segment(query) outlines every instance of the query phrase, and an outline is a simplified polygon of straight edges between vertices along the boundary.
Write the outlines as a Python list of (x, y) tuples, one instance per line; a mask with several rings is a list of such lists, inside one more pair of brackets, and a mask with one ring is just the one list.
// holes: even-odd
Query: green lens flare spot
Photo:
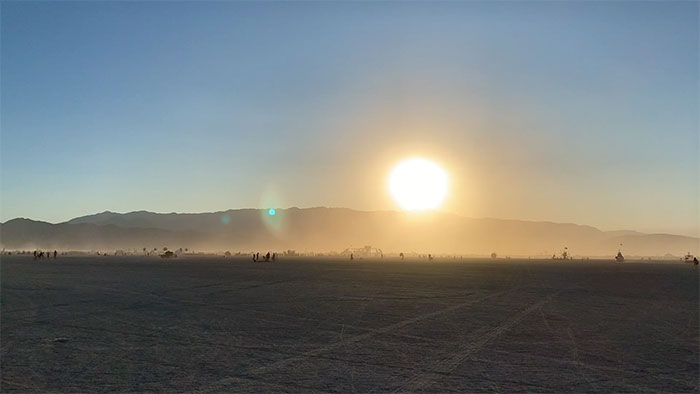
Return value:
[(268, 213), (270, 216), (274, 216), (276, 214), (276, 210), (272, 208), (271, 207), (268, 211)]

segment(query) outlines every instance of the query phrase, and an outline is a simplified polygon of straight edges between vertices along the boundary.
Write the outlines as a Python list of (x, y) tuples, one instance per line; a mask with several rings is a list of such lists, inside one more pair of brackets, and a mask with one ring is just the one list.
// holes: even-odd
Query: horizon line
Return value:
[[(615, 230), (604, 230), (592, 225), (569, 222), (557, 222), (549, 220), (535, 220), (517, 219), (493, 217), (475, 217), (462, 215), (448, 211), (436, 210), (432, 210), (425, 212), (413, 212), (397, 210), (366, 210), (344, 207), (322, 206), (300, 207), (293, 206), (285, 208), (273, 208), (284, 211), (289, 210), (333, 209), (339, 209), (352, 211), (362, 213), (387, 213), (410, 214), (436, 214), (448, 215), (466, 219), (477, 220), (494, 220), (516, 222), (541, 223), (563, 225), (572, 225), (584, 227), (589, 227), (599, 231), (607, 233), (620, 232), (633, 232), (642, 235), (662, 235), (683, 236), (691, 238), (700, 238), (700, 234), (693, 235), (677, 234), (666, 232), (644, 232), (636, 230), (623, 229)], [(51, 222), (44, 220), (27, 217), (16, 217), (0, 223), (3, 225), (11, 221), (18, 220), (27, 220), (55, 225), (64, 224), (73, 224), (69, 222), (76, 219), (105, 214), (125, 215), (137, 213), (144, 213), (156, 215), (195, 215), (224, 213), (230, 211), (263, 211), (269, 208), (247, 208), (231, 208), (224, 210), (196, 212), (160, 212), (145, 210), (146, 209), (123, 212), (119, 212), (108, 210), (95, 213), (77, 216), (64, 221), (56, 222)]]

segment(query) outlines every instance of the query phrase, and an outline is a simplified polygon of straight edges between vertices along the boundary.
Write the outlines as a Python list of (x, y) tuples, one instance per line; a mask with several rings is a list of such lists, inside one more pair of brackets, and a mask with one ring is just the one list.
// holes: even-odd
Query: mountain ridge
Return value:
[(122, 213), (108, 211), (77, 217), (61, 223), (52, 223), (16, 218), (0, 224), (0, 244), (8, 249), (40, 247), (79, 249), (127, 249), (188, 247), (200, 250), (274, 250), (341, 251), (348, 247), (372, 245), (389, 252), (444, 253), (487, 255), (494, 251), (501, 255), (556, 255), (566, 247), (575, 255), (608, 255), (616, 253), (621, 242), (625, 253), (660, 256), (669, 253), (677, 255), (690, 251), (697, 253), (699, 238), (668, 234), (648, 234), (627, 230), (606, 232), (592, 226), (569, 223), (488, 218), (469, 218), (450, 213), (415, 214), (396, 211), (362, 211), (345, 208), (331, 208), (323, 207), (301, 208), (278, 209), (273, 217), (265, 210), (248, 208), (200, 213), (157, 213), (142, 210)]

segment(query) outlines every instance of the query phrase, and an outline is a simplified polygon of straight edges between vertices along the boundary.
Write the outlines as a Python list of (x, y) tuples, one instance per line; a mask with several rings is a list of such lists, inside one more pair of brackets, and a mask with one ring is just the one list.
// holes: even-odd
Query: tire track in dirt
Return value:
[[(495, 350), (489, 349), (488, 352), (506, 355), (512, 359), (516, 359), (521, 361), (530, 359), (550, 362), (562, 365), (569, 365), (578, 367), (592, 371), (603, 372), (613, 372), (624, 375), (633, 376), (646, 373), (645, 371), (626, 370), (618, 368), (592, 364), (576, 360), (529, 354), (519, 353), (501, 350)], [(642, 391), (649, 390), (643, 387), (622, 382), (618, 382), (619, 385), (623, 385), (630, 388), (630, 392), (637, 391)], [(689, 382), (666, 376), (656, 375), (655, 378), (677, 383), (686, 384)], [(478, 358), (474, 360), (487, 363), (490, 360)]]
[[(508, 319), (498, 326), (477, 335), (478, 339), (472, 342), (466, 344), (460, 345), (456, 351), (451, 352), (449, 356), (429, 366), (429, 370), (438, 372), (441, 374), (448, 374), (462, 363), (466, 359), (475, 354), (488, 343), (520, 323), (525, 317), (538, 310), (544, 305), (548, 303), (566, 289), (563, 289), (550, 294), (542, 300), (531, 305)], [(435, 372), (429, 372), (427, 373), (418, 375), (409, 380), (401, 387), (393, 392), (416, 392), (420, 391), (433, 382), (433, 378), (435, 378)]]
[(437, 340), (430, 338), (412, 335), (403, 334), (392, 332), (377, 332), (381, 329), (375, 329), (342, 323), (338, 323), (318, 319), (301, 317), (286, 314), (264, 311), (254, 310), (249, 313), (261, 314), (280, 317), (297, 320), (313, 322), (319, 324), (325, 324), (336, 327), (343, 327), (365, 332), (375, 332), (379, 334), (387, 334), (395, 337), (411, 339), (412, 340), (417, 340), (429, 343), (439, 343)]
[[(426, 319), (445, 314), (464, 307), (480, 303), (488, 299), (498, 297), (515, 291), (519, 288), (515, 287), (508, 290), (495, 293), (458, 304), (432, 312), (401, 321), (379, 329), (329, 344), (301, 354), (301, 355), (280, 360), (264, 366), (249, 371), (245, 374), (246, 376), (263, 374), (286, 366), (292, 364), (312, 358), (318, 355), (350, 344), (359, 342), (378, 335), (387, 333)], [(202, 389), (201, 392), (215, 392), (220, 391), (222, 386), (238, 381), (237, 377), (228, 377), (212, 383)]]

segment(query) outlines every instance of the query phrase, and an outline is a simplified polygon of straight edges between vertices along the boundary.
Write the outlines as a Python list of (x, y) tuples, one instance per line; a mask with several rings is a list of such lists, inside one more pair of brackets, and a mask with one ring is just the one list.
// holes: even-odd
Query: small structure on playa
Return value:
[(352, 256), (352, 258), (383, 258), (383, 253), (381, 249), (375, 248), (370, 245), (367, 245), (361, 248), (348, 248), (341, 252), (341, 255), (346, 256)]
[(573, 259), (569, 253), (568, 251), (568, 247), (564, 247), (564, 249), (559, 257), (553, 254), (552, 257), (553, 260), (569, 260)]
[(177, 256), (174, 252), (170, 251), (167, 251), (159, 256), (162, 258), (176, 258)]
[(624, 261), (624, 257), (621, 251), (622, 244), (620, 244), (619, 247), (617, 255), (615, 257), (615, 261), (619, 263), (625, 262)]
[(616, 262), (624, 262), (624, 257), (621, 252), (622, 251), (618, 251), (617, 255), (615, 257)]

